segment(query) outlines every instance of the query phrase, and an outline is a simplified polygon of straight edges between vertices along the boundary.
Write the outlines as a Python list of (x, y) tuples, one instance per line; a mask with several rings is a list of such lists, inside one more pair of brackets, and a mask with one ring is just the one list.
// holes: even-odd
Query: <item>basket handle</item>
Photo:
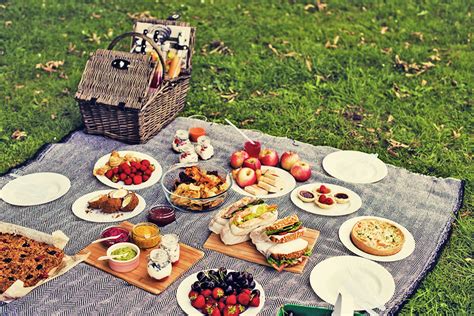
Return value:
[(163, 82), (164, 78), (165, 70), (165, 62), (159, 47), (155, 44), (153, 40), (148, 37), (147, 36), (137, 32), (127, 32), (120, 35), (119, 35), (112, 40), (107, 49), (109, 50), (113, 50), (117, 43), (124, 38), (129, 37), (138, 37), (147, 41), (152, 47), (156, 52), (160, 61), (162, 68), (162, 77), (160, 82)]

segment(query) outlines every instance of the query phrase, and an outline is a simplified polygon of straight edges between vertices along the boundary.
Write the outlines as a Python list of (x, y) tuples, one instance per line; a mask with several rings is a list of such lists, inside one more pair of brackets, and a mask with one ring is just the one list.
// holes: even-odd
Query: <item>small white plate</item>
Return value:
[[(176, 295), (178, 304), (184, 312), (188, 315), (198, 316), (203, 314), (193, 307), (188, 297), (189, 292), (191, 291), (191, 287), (194, 282), (198, 281), (197, 276), (199, 272), (190, 275), (181, 282), (177, 290)], [(263, 287), (255, 280), (256, 285), (256, 289), (260, 290), (260, 305), (257, 307), (252, 307), (248, 308), (245, 312), (239, 315), (246, 316), (256, 316), (262, 310), (265, 303), (265, 293)], [(234, 270), (227, 269), (228, 272), (234, 272)]]
[[(315, 293), (323, 300), (330, 304), (335, 305), (339, 291), (343, 285), (351, 284), (350, 288), (355, 288), (360, 291), (349, 291), (354, 299), (354, 310), (363, 310), (367, 308), (376, 308), (388, 302), (395, 292), (395, 283), (393, 278), (389, 271), (379, 264), (363, 258), (352, 256), (339, 256), (326, 259), (315, 266), (312, 271), (310, 277), (310, 284)], [(366, 299), (370, 296), (370, 302), (363, 302), (362, 300)]]
[(24, 206), (30, 206), (48, 203), (61, 197), (68, 192), (71, 186), (70, 180), (66, 176), (56, 173), (51, 173), (45, 172), (43, 173), (34, 173), (19, 177), (6, 184), (0, 191), (0, 198), (11, 205)]
[[(126, 155), (126, 154), (130, 154), (142, 160), (145, 159), (149, 160), (151, 164), (155, 166), (155, 169), (148, 180), (138, 185), (126, 185), (121, 181), (114, 183), (104, 175), (96, 175), (97, 179), (104, 184), (110, 187), (118, 189), (119, 188), (123, 188), (129, 190), (137, 190), (152, 186), (157, 183), (160, 179), (162, 175), (162, 168), (158, 161), (152, 157), (146, 154), (134, 151), (118, 151), (119, 155), (122, 157)], [(109, 160), (111, 154), (108, 154), (101, 157), (95, 164), (93, 170), (103, 167)]]
[[(347, 215), (356, 212), (362, 205), (362, 201), (359, 195), (351, 190), (341, 186), (331, 184), (321, 183), (311, 183), (295, 188), (292, 192), (290, 196), (292, 201), (295, 205), (301, 209), (313, 214), (327, 216), (338, 216)], [(312, 192), (317, 188), (321, 186), (323, 184), (330, 189), (332, 194), (341, 193), (346, 193), (349, 197), (349, 202), (342, 204), (335, 204), (332, 208), (328, 209), (323, 209), (319, 207), (313, 202), (304, 202), (298, 197), (298, 193), (300, 190), (304, 190)]]
[(268, 166), (262, 166), (261, 169), (262, 171), (271, 170), (277, 174), (281, 179), (284, 184), (284, 189), (276, 193), (270, 193), (266, 195), (254, 195), (249, 193), (243, 189), (234, 181), (232, 187), (233, 190), (238, 193), (245, 196), (255, 197), (264, 199), (267, 198), (274, 198), (283, 196), (287, 194), (293, 190), (296, 186), (296, 182), (294, 178), (291, 174), (284, 170), (279, 168)]
[(101, 190), (99, 191), (91, 192), (77, 199), (72, 206), (72, 210), (75, 215), (80, 218), (86, 221), (93, 222), (101, 223), (112, 222), (116, 222), (123, 221), (129, 219), (138, 215), (145, 209), (146, 205), (145, 200), (141, 196), (137, 194), (138, 200), (139, 198), (139, 203), (136, 207), (132, 212), (124, 212), (104, 213), (99, 210), (93, 209), (89, 209), (88, 205), (88, 201), (100, 195), (107, 194), (112, 190)]
[(326, 156), (323, 160), (322, 165), (325, 171), (330, 175), (345, 182), (356, 183), (364, 183), (362, 184), (373, 183), (382, 180), (387, 175), (388, 171), (386, 164), (378, 158), (376, 154), (372, 154), (356, 151), (336, 151)]
[[(372, 216), (361, 216), (359, 217), (351, 218), (342, 224), (339, 230), (339, 237), (344, 246), (350, 251), (355, 254), (362, 257), (372, 260), (382, 262), (390, 262), (402, 260), (412, 254), (415, 248), (415, 241), (412, 234), (403, 226), (393, 221), (384, 218)], [(403, 233), (405, 237), (405, 241), (400, 252), (390, 256), (378, 256), (366, 253), (355, 246), (351, 240), (350, 236), (352, 229), (357, 222), (363, 219), (372, 219), (370, 218), (386, 221), (398, 227)]]

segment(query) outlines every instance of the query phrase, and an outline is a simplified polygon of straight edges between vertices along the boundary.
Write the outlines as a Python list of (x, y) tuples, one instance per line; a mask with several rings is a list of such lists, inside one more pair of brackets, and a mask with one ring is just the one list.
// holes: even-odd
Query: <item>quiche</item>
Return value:
[(405, 239), (403, 232), (396, 226), (386, 221), (375, 219), (364, 219), (357, 222), (352, 229), (350, 237), (355, 246), (366, 253), (379, 256), (388, 256), (396, 254), (402, 249)]

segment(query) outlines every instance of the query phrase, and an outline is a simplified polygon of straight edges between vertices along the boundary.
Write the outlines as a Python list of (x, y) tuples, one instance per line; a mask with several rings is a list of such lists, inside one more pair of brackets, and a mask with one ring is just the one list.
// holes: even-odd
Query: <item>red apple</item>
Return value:
[(277, 166), (279, 162), (279, 159), (278, 154), (275, 150), (269, 149), (264, 149), (259, 153), (259, 157), (258, 157), (261, 163), (262, 164), (268, 166)]
[(261, 163), (258, 158), (252, 157), (247, 159), (246, 159), (243, 164), (243, 167), (247, 167), (252, 169), (255, 170), (261, 169)]
[(307, 180), (311, 177), (311, 168), (309, 164), (305, 162), (301, 161), (299, 161), (294, 164), (290, 170), (291, 175), (299, 182), (303, 182)]
[(243, 188), (247, 186), (254, 185), (257, 181), (255, 170), (246, 167), (242, 168), (241, 168), (237, 175), (236, 181), (239, 186)]
[(286, 152), (284, 152), (281, 156), (280, 163), (282, 168), (286, 170), (290, 170), (293, 165), (298, 161), (300, 161), (300, 158), (298, 154), (294, 152), (290, 151)]
[(249, 156), (247, 152), (242, 150), (241, 151), (237, 151), (232, 154), (230, 158), (230, 163), (233, 169), (234, 168), (240, 168), (243, 164), (245, 160), (249, 158)]

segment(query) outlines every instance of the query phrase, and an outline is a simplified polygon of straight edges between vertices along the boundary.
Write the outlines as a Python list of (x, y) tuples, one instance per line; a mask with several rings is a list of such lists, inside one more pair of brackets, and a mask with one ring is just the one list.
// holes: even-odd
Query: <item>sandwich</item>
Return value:
[(268, 225), (274, 222), (278, 216), (277, 205), (271, 205), (267, 204), (262, 200), (257, 200), (251, 205), (247, 205), (241, 210), (233, 214), (234, 215), (222, 229), (220, 233), (221, 240), (228, 245), (236, 244), (250, 239), (250, 233), (254, 230), (262, 226)]
[(243, 210), (248, 206), (249, 206), (261, 203), (262, 201), (254, 197), (244, 197), (219, 211), (214, 217), (209, 224), (209, 229), (216, 234), (220, 234), (222, 229), (229, 221), (235, 214)]
[(308, 248), (308, 243), (305, 239), (301, 238), (304, 234), (305, 230), (297, 215), (292, 215), (276, 221), (269, 225), (260, 228), (254, 231), (250, 234), (250, 238), (255, 245), (258, 251), (262, 253), (266, 258), (268, 263), (278, 271), (281, 272), (284, 268), (296, 265), (302, 262), (304, 258), (310, 256), (311, 252)]

